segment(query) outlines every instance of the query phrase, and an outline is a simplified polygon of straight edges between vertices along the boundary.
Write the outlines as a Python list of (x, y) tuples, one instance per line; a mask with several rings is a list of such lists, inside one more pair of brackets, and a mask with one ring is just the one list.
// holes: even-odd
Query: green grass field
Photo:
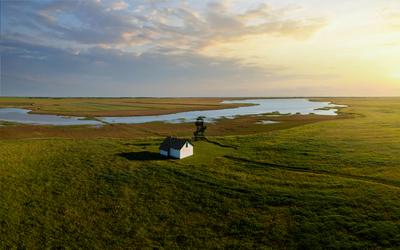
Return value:
[[(162, 248), (207, 249), (400, 249), (400, 98), (329, 98), (336, 103), (351, 105), (341, 111), (340, 119), (318, 119), (285, 117), (283, 124), (271, 129), (269, 125), (252, 125), (256, 118), (242, 118), (231, 123), (224, 121), (210, 127), (210, 140), (217, 143), (195, 142), (195, 156), (179, 161), (162, 159), (158, 154), (158, 146), (163, 137), (147, 131), (140, 134), (117, 136), (130, 130), (109, 129), (100, 136), (75, 136), (73, 131), (81, 128), (56, 128), (53, 135), (50, 128), (44, 131), (22, 132), (27, 126), (7, 126), (0, 128), (0, 177), (0, 249), (17, 248), (24, 249), (123, 249)], [(177, 135), (190, 136), (190, 125), (181, 125), (184, 129)], [(18, 136), (19, 128), (24, 136)]]

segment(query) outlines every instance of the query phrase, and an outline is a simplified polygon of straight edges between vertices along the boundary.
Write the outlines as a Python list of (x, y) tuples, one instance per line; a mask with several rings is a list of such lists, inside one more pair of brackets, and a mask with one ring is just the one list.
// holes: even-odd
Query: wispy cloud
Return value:
[(205, 6), (203, 10), (197, 10), (187, 5), (171, 5), (160, 2), (145, 1), (141, 3), (130, 6), (124, 1), (113, 2), (93, 1), (81, 1), (27, 2), (23, 5), (19, 2), (6, 2), (4, 6), (10, 18), (6, 20), (9, 24), (6, 28), (4, 36), (11, 35), (30, 34), (35, 37), (39, 35), (43, 37), (45, 41), (59, 40), (63, 44), (75, 43), (75, 46), (99, 45), (126, 49), (147, 50), (156, 48), (181, 50), (190, 50), (194, 51), (198, 48), (217, 41), (235, 40), (248, 35), (270, 34), (305, 39), (324, 26), (325, 22), (322, 18), (305, 18), (297, 19), (287, 17), (285, 11), (274, 9), (264, 4), (241, 13), (234, 13), (227, 5), (220, 2), (211, 2)]

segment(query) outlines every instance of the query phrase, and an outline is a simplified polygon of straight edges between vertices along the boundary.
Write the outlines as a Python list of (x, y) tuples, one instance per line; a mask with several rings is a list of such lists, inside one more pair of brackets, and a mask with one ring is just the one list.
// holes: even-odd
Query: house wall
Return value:
[(193, 155), (193, 147), (190, 143), (186, 143), (188, 144), (184, 145), (180, 151), (180, 159), (185, 158), (189, 156)]
[(168, 152), (163, 150), (160, 150), (160, 154), (164, 156), (168, 156)]
[(172, 149), (172, 147), (169, 151), (169, 155), (167, 151), (161, 150), (160, 149), (160, 154), (164, 156), (169, 156), (178, 159), (182, 159), (190, 156), (193, 155), (193, 147), (190, 143), (186, 143), (181, 149), (181, 150)]
[(181, 159), (180, 155), (180, 151), (175, 149), (172, 149), (171, 147), (170, 152), (170, 156), (174, 158)]

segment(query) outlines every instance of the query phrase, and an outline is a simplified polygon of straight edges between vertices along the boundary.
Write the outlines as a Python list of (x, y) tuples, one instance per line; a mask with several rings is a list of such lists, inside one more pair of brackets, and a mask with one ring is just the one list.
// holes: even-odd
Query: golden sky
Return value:
[(336, 93), (341, 90), (343, 94), (359, 95), (400, 95), (400, 1), (330, 1), (324, 4), (312, 5), (318, 1), (296, 1), (297, 4), (287, 8), (287, 15), (296, 15), (304, 20), (315, 19), (319, 21), (319, 26), (315, 28), (294, 31), (286, 35), (278, 34), (263, 34), (245, 35), (232, 41), (220, 41), (203, 48), (202, 53), (209, 56), (216, 56), (236, 58), (250, 64), (268, 68), (275, 67), (282, 72), (299, 76), (292, 79), (281, 80), (280, 84), (290, 86), (314, 88), (317, 93), (330, 95), (325, 90), (332, 90)]
[(1, 37), (0, 50), (2, 61), (0, 95), (28, 95), (165, 96), (400, 96), (400, 0), (339, 0), (331, 1), (309, 0), (223, 0), (217, 1), (171, 0), (163, 1), (141, 0), (101, 0), (71, 1), (55, 0), (1, 1)]

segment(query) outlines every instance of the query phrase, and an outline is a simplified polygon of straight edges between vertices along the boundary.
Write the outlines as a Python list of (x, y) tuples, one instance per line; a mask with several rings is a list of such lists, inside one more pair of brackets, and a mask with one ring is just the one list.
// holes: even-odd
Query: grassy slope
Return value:
[(124, 116), (147, 115), (151, 115), (168, 114), (172, 113), (196, 110), (203, 110), (218, 109), (241, 106), (237, 104), (223, 104), (219, 103), (224, 99), (218, 98), (35, 98), (13, 97), (0, 97), (0, 108), (23, 108), (32, 110), (32, 113), (43, 114), (51, 114), (71, 116), (95, 117), (108, 116)]
[(119, 248), (156, 246), (169, 248), (184, 247), (298, 248), (311, 249), (348, 248), (400, 248), (400, 99), (342, 99), (337, 101), (353, 105), (344, 112), (361, 114), (357, 118), (328, 121), (252, 135), (215, 137), (211, 139), (238, 149), (203, 142), (195, 144), (195, 156), (181, 161), (161, 160), (156, 152), (160, 139), (80, 139), (6, 140), (0, 141), (0, 221), (0, 246), (24, 246), (31, 248), (62, 246), (73, 248)]

